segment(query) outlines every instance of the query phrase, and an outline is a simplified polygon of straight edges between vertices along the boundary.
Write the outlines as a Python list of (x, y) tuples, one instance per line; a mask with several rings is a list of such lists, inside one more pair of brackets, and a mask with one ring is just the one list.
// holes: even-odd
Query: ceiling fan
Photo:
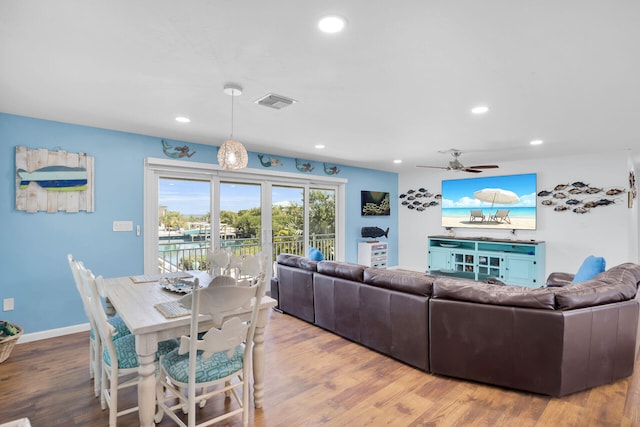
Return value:
[(460, 150), (452, 149), (449, 150), (454, 158), (453, 160), (449, 162), (449, 165), (445, 167), (435, 166), (427, 166), (417, 165), (417, 167), (433, 168), (442, 169), (453, 171), (461, 171), (473, 173), (479, 173), (483, 172), (480, 169), (487, 169), (498, 168), (498, 165), (478, 165), (466, 167), (458, 160), (459, 156), (463, 153)]

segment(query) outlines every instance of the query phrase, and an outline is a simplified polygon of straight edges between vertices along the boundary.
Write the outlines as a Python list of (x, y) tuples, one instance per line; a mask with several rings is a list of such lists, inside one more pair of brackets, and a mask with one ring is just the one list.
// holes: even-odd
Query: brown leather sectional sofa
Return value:
[(461, 378), (553, 396), (561, 396), (631, 376), (640, 340), (638, 336), (640, 265), (627, 263), (612, 268), (589, 281), (573, 284), (565, 280), (558, 286), (534, 289), (434, 276), (416, 272), (370, 268), (359, 265), (332, 261), (317, 262), (298, 256), (282, 254), (277, 257), (277, 277), (271, 281), (271, 295), (279, 301), (278, 309), (427, 372)]

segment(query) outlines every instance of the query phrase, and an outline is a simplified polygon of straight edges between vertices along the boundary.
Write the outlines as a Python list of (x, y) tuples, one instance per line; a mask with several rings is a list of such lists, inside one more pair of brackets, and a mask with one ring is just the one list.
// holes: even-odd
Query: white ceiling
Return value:
[[(395, 171), (413, 167), (417, 164), (445, 165), (451, 158), (437, 151), (455, 148), (465, 151), (460, 161), (466, 165), (629, 148), (637, 166), (640, 162), (640, 0), (400, 0), (301, 1), (297, 0), (115, 0), (0, 0), (0, 108), (3, 112), (219, 146), (230, 134), (231, 98), (222, 92), (223, 84), (234, 81), (244, 86), (244, 94), (236, 99), (234, 135), (251, 151)], [(328, 36), (317, 31), (316, 21), (327, 12), (341, 14), (349, 20), (344, 33)], [(296, 99), (300, 102), (281, 111), (253, 104), (256, 99), (270, 92)], [(492, 110), (484, 116), (471, 115), (470, 107), (486, 103)], [(190, 116), (192, 123), (182, 125), (173, 120), (176, 115)], [(528, 141), (538, 138), (546, 141), (542, 146), (530, 147)], [(404, 160), (401, 166), (390, 163), (395, 158)], [(312, 147), (319, 143), (327, 145), (323, 151)]]

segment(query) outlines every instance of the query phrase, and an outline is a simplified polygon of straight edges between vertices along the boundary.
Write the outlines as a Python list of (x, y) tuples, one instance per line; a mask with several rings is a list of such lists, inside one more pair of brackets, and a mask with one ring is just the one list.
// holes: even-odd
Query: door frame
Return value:
[[(204, 180), (210, 180), (212, 212), (211, 217), (212, 243), (213, 247), (220, 247), (220, 235), (212, 230), (219, 230), (219, 220), (220, 200), (219, 195), (220, 181), (257, 184), (261, 185), (262, 214), (261, 219), (261, 239), (263, 246), (268, 245), (269, 254), (272, 246), (271, 225), (272, 185), (287, 185), (304, 187), (305, 209), (305, 218), (308, 218), (308, 206), (309, 188), (325, 188), (334, 190), (336, 211), (335, 216), (335, 249), (334, 260), (344, 261), (345, 253), (345, 216), (346, 208), (345, 193), (348, 180), (344, 178), (328, 177), (247, 168), (237, 171), (225, 171), (215, 164), (158, 158), (146, 158), (144, 165), (144, 221), (143, 226), (144, 258), (144, 274), (156, 274), (158, 253), (158, 206), (159, 202), (158, 183), (161, 178)], [(307, 245), (308, 224), (305, 219), (305, 245)]]

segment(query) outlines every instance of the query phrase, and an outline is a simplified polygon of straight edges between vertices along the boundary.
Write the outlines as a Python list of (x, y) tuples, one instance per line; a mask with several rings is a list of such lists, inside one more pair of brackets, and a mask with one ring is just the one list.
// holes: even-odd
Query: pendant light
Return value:
[(227, 140), (219, 147), (217, 156), (219, 164), (224, 170), (234, 170), (241, 169), (247, 166), (248, 160), (248, 155), (244, 146), (238, 141), (233, 139), (234, 103), (234, 97), (242, 95), (242, 88), (240, 85), (233, 83), (228, 83), (224, 85), (223, 92), (231, 97), (231, 129), (230, 138)]

